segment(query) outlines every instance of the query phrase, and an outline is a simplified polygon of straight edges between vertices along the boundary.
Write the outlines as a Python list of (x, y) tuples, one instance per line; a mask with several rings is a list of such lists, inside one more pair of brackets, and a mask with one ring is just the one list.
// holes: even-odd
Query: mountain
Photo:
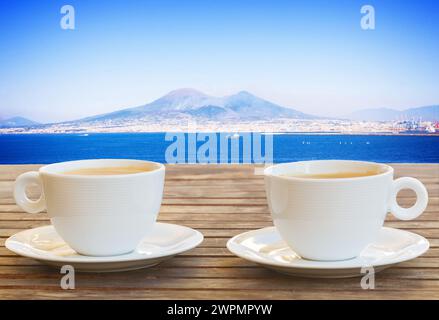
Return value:
[(422, 120), (433, 121), (439, 121), (439, 105), (434, 105), (436, 106), (427, 106), (408, 109), (403, 112), (403, 117), (408, 118), (406, 119), (418, 118), (422, 118)]
[[(185, 88), (172, 91), (156, 100), (141, 106), (122, 109), (114, 112), (102, 114), (71, 121), (41, 125), (33, 121), (20, 117), (16, 117), (5, 120), (0, 120), (0, 128), (11, 127), (28, 127), (40, 125), (48, 128), (59, 125), (65, 125), (74, 127), (78, 125), (108, 127), (130, 126), (140, 123), (171, 123), (175, 120), (220, 121), (224, 123), (246, 121), (268, 121), (282, 118), (293, 119), (331, 119), (327, 117), (320, 117), (304, 113), (297, 110), (281, 106), (256, 96), (244, 90), (232, 95), (221, 97), (211, 96), (197, 90)], [(406, 109), (402, 111), (386, 108), (360, 110), (343, 117), (344, 119), (374, 121), (416, 120), (439, 121), (439, 105)]]
[(19, 127), (27, 127), (36, 126), (40, 124), (38, 123), (33, 121), (22, 117), (12, 117), (12, 118), (1, 120), (0, 121), (0, 128)]
[(98, 115), (77, 120), (72, 122), (94, 122), (109, 121), (114, 122), (147, 119), (159, 119), (176, 117), (197, 118), (212, 120), (269, 120), (277, 118), (315, 119), (319, 117), (303, 113), (296, 110), (280, 106), (258, 97), (244, 90), (233, 95), (222, 97), (213, 97), (193, 89), (179, 89), (173, 91), (158, 99), (150, 103), (137, 107), (124, 109), (110, 113)]
[(303, 113), (293, 109), (283, 107), (257, 97), (246, 91), (242, 91), (236, 94), (226, 97), (224, 106), (228, 108), (242, 117), (256, 118), (260, 119), (281, 118), (287, 118), (308, 119), (319, 118), (319, 117)]
[(410, 108), (402, 111), (387, 108), (369, 109), (365, 109), (354, 112), (345, 117), (352, 120), (379, 121), (384, 121), (407, 120), (417, 120), (419, 119), (429, 121), (439, 121), (439, 105), (435, 105), (431, 106), (426, 106), (414, 108)]

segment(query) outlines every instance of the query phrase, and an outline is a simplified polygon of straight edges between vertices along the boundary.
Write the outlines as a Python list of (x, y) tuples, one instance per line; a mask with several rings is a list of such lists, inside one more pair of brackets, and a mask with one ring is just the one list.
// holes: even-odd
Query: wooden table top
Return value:
[[(266, 201), (262, 175), (254, 175), (254, 167), (250, 165), (181, 165), (167, 166), (164, 200), (159, 217), (159, 221), (185, 225), (197, 229), (206, 237), (199, 247), (171, 259), (153, 268), (119, 273), (76, 273), (76, 290), (64, 290), (60, 288), (61, 275), (58, 270), (42, 265), (34, 260), (18, 256), (6, 249), (4, 245), (6, 238), (24, 229), (50, 224), (46, 213), (36, 214), (25, 214), (14, 202), (12, 195), (13, 180), (21, 173), (37, 169), (39, 165), (0, 166), (0, 299), (143, 299), (375, 299), (439, 299), (439, 164), (399, 164), (394, 166), (397, 176), (411, 176), (420, 179), (427, 187), (430, 197), (429, 205), (425, 213), (415, 221), (398, 221), (389, 214), (385, 225), (415, 232), (430, 240), (431, 247), (427, 253), (417, 259), (399, 264), (376, 275), (374, 290), (363, 290), (360, 285), (360, 278), (336, 279), (308, 279), (285, 276), (234, 256), (224, 247), (229, 238), (242, 232), (272, 225)], [(407, 190), (399, 193), (399, 204), (406, 205), (413, 203), (415, 195)]]

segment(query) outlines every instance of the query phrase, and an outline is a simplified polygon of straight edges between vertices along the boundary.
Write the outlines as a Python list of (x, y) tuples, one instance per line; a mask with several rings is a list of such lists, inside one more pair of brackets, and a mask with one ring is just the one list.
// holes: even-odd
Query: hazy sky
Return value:
[[(213, 95), (225, 95), (245, 90), (276, 103), (318, 115), (342, 115), (361, 108), (390, 107), (399, 109), (439, 103), (439, 1), (400, 0), (365, 1), (285, 1), (227, 0), (216, 1), (118, 0), (104, 1), (42, 0), (36, 1), (0, 0), (0, 117), (21, 115), (41, 122), (67, 120), (147, 103), (176, 88), (191, 87)], [(367, 3), (375, 7), (376, 29), (364, 31), (360, 26), (360, 8)], [(75, 30), (63, 30), (60, 26), (60, 7), (69, 3), (75, 7)]]

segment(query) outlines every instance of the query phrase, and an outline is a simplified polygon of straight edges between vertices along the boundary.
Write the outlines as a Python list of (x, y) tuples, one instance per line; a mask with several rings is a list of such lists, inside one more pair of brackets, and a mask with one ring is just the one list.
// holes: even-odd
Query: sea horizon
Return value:
[[(140, 133), (136, 132), (122, 133), (79, 133), (0, 134), (0, 148), (5, 151), (0, 154), (0, 164), (44, 164), (74, 160), (98, 158), (116, 158), (139, 159), (168, 163), (165, 156), (168, 148), (174, 141), (165, 139), (167, 134), (171, 136), (182, 135), (185, 139), (189, 136), (187, 132), (172, 132)], [(296, 161), (324, 159), (339, 159), (396, 163), (439, 163), (439, 135), (367, 134), (346, 134), (322, 133), (316, 134), (284, 133), (278, 134), (274, 133), (272, 137), (272, 162), (277, 163)], [(248, 160), (240, 154), (236, 156), (226, 154), (227, 163), (259, 163), (252, 158)], [(240, 151), (244, 133), (228, 132), (229, 138), (240, 143)], [(194, 157), (190, 153), (186, 142), (184, 161), (177, 163), (201, 163), (197, 161), (191, 161)], [(224, 151), (219, 149), (219, 139), (220, 133), (212, 132), (218, 139), (218, 154), (214, 156), (219, 159)], [(260, 133), (263, 152), (266, 140), (264, 133)], [(205, 141), (196, 141), (197, 150)]]
[(419, 133), (401, 132), (350, 132), (318, 131), (259, 131), (237, 130), (226, 130), (222, 131), (202, 130), (191, 131), (185, 130), (159, 130), (155, 131), (85, 131), (57, 132), (0, 132), (0, 136), (13, 135), (52, 135), (69, 134), (73, 135), (80, 134), (136, 134), (179, 133), (186, 133), (190, 132), (201, 133), (256, 133), (276, 135), (282, 135), (286, 134), (291, 135), (344, 135), (348, 136), (353, 135), (362, 135), (385, 136), (389, 135), (400, 136), (439, 136), (439, 133), (427, 133), (423, 132)]

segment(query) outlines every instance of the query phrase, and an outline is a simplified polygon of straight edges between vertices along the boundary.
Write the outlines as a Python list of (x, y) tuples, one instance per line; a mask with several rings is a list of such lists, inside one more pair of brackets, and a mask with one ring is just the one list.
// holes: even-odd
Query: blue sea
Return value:
[[(166, 150), (174, 141), (167, 141), (164, 133), (94, 133), (89, 134), (0, 134), (0, 164), (29, 164), (36, 163), (41, 164), (80, 159), (103, 158), (120, 158), (145, 159), (165, 163)], [(319, 159), (347, 159), (383, 162), (416, 163), (439, 163), (439, 136), (353, 135), (343, 135), (282, 134), (273, 136), (273, 161), (277, 163), (293, 161)], [(228, 162), (257, 162), (253, 158), (249, 159), (244, 157), (240, 154), (234, 157), (229, 151)], [(188, 153), (187, 142), (184, 156), (186, 162), (194, 162), (194, 158)], [(242, 144), (243, 137), (233, 137)], [(264, 136), (262, 136), (262, 148), (264, 153)], [(197, 149), (205, 142), (199, 141)]]

